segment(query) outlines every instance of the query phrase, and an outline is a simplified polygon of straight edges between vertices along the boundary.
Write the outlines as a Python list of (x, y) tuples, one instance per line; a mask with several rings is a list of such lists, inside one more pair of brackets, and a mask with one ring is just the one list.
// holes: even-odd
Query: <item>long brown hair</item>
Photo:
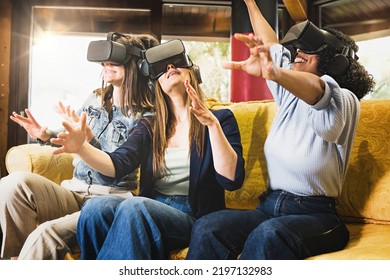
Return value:
[[(172, 102), (169, 96), (164, 93), (157, 79), (155, 82), (155, 98), (156, 102), (155, 107), (155, 117), (152, 125), (153, 135), (153, 173), (155, 177), (159, 177), (166, 170), (165, 157), (165, 150), (168, 144), (168, 140), (172, 137), (175, 131), (175, 126), (177, 121), (173, 113)], [(202, 157), (204, 146), (205, 127), (198, 121), (194, 115), (189, 112), (190, 116), (190, 126), (188, 135), (189, 139), (189, 152), (191, 148), (194, 144), (199, 158)], [(190, 83), (197, 93), (199, 99), (203, 102), (204, 100), (204, 94), (198, 83), (196, 76), (192, 68), (189, 68)], [(188, 96), (187, 101), (188, 107), (190, 106), (191, 100)]]
[[(122, 113), (127, 116), (134, 115), (154, 110), (154, 96), (147, 84), (148, 79), (138, 70), (137, 61), (138, 63), (139, 58), (133, 55), (128, 62), (124, 65), (125, 69), (125, 76), (123, 80), (121, 88), (122, 92), (120, 96), (120, 105)], [(116, 41), (125, 45), (135, 46), (141, 49), (147, 49), (151, 47), (159, 45), (159, 42), (155, 36), (148, 34), (135, 35), (125, 34), (124, 36), (120, 36)], [(111, 99), (113, 90), (112, 85), (108, 85), (102, 78), (102, 88), (95, 92), (102, 95), (102, 105), (111, 107), (109, 100)], [(112, 108), (106, 108), (109, 110)]]

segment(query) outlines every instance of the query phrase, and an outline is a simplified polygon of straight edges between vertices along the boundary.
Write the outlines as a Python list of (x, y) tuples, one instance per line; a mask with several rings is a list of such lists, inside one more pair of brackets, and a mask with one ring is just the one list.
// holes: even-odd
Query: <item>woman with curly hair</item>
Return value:
[[(235, 38), (245, 43), (250, 50), (250, 56), (246, 61), (225, 63), (225, 68), (243, 70), (250, 74), (265, 78), (278, 106), (278, 111), (264, 147), (269, 177), (267, 191), (261, 195), (258, 207), (254, 210), (241, 211), (235, 210), (223, 210), (206, 215), (195, 222), (187, 259), (236, 259), (239, 255), (241, 259), (303, 259), (313, 256), (343, 249), (349, 241), (349, 232), (336, 210), (337, 198), (341, 193), (359, 117), (360, 107), (359, 100), (374, 87), (373, 77), (359, 64), (355, 53), (358, 49), (355, 43), (342, 33), (332, 30), (324, 31), (307, 21), (292, 27), (280, 45), (274, 32), (262, 15), (254, 0), (245, 0), (255, 34), (246, 35), (236, 34)], [(292, 60), (290, 49), (296, 54)]]

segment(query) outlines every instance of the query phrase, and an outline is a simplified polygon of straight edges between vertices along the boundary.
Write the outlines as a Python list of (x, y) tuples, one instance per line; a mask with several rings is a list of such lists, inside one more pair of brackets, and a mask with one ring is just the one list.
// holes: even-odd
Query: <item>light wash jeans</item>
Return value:
[(304, 259), (311, 256), (344, 249), (349, 239), (349, 233), (346, 227), (339, 217), (335, 209), (335, 199), (322, 196), (299, 196), (283, 191), (269, 191), (261, 196), (261, 202), (256, 210), (225, 210), (213, 212), (198, 219), (194, 225), (189, 251), (186, 259), (236, 259), (240, 254), (240, 259), (280, 259), (284, 260), (293, 259)]
[(118, 197), (94, 197), (87, 201), (82, 208), (77, 227), (77, 237), (81, 250), (81, 259), (114, 259), (118, 260), (133, 259), (139, 260), (156, 259), (166, 259), (172, 250), (187, 247), (190, 241), (191, 231), (195, 220), (192, 216), (187, 196), (170, 196), (160, 195), (153, 199), (138, 197), (133, 197), (125, 200)]

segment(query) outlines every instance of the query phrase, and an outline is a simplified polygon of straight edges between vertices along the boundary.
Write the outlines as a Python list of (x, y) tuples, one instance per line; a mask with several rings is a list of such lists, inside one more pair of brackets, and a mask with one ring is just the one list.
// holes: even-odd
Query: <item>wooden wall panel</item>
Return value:
[(8, 126), (9, 114), (8, 110), (9, 90), (10, 61), (10, 48), (11, 26), (11, 7), (10, 0), (2, 0), (0, 3), (0, 24), (1, 28), (0, 37), (0, 160), (1, 176), (6, 175), (4, 159), (7, 151), (7, 130)]

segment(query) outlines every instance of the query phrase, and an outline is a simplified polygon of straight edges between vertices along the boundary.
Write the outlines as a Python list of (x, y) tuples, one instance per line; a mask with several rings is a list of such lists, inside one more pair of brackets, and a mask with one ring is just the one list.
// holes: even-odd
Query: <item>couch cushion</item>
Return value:
[(350, 232), (350, 240), (345, 249), (335, 252), (320, 255), (309, 258), (315, 260), (347, 260), (351, 259), (358, 260), (377, 260), (379, 259), (388, 260), (390, 255), (390, 243), (387, 241), (390, 240), (390, 225), (368, 224), (346, 224)]
[(26, 144), (12, 147), (8, 150), (5, 161), (8, 173), (11, 173), (15, 171), (23, 171), (32, 172), (43, 176), (59, 184), (64, 180), (72, 178), (73, 174), (72, 155), (66, 154), (53, 155), (52, 152), (54, 148), (50, 146), (41, 146), (38, 144)]
[[(312, 260), (353, 260), (372, 260), (379, 259), (388, 260), (390, 255), (390, 243), (385, 241), (390, 240), (390, 225), (364, 224), (346, 224), (350, 232), (350, 240), (345, 249), (335, 252), (315, 256), (307, 259)], [(173, 260), (184, 260), (188, 252), (188, 248), (172, 251), (169, 258)]]
[(356, 136), (351, 153), (350, 162), (342, 192), (339, 199), (338, 210), (346, 222), (366, 222), (386, 224), (390, 224), (390, 121), (390, 100), (361, 100), (361, 112)]
[(241, 140), (243, 148), (243, 155), (245, 159), (245, 169), (246, 174), (243, 187), (239, 190), (232, 192), (226, 192), (226, 204), (228, 208), (241, 209), (254, 209), (258, 204), (260, 194), (266, 190), (268, 174), (264, 154), (264, 144), (277, 110), (276, 104), (271, 101), (252, 101), (247, 102), (224, 104), (208, 104), (213, 109), (219, 109), (227, 107), (232, 111), (236, 118), (239, 126), (241, 136)]

